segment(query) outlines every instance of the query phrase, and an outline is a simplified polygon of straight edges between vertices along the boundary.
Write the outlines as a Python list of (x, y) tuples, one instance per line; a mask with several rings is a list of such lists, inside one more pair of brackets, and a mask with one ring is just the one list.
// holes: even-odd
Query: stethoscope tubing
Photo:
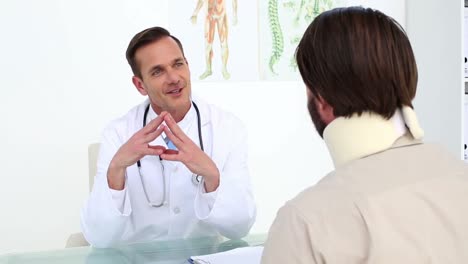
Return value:
[[(152, 207), (160, 207), (164, 205), (166, 200), (166, 195), (164, 190), (163, 192), (163, 196), (160, 203), (154, 203), (150, 201), (146, 188), (146, 183), (145, 185), (144, 180), (141, 173), (141, 163), (138, 159), (137, 164), (137, 165), (140, 177), (142, 182), (144, 193), (146, 197), (148, 204)], [(204, 150), (203, 141), (201, 129), (201, 117), (200, 112), (197, 105), (192, 101), (195, 111), (196, 109), (197, 118), (198, 134), (200, 147), (203, 152)], [(202, 179), (202, 176), (193, 174), (192, 177), (192, 182), (196, 185), (200, 183)], [(146, 125), (147, 116), (150, 108), (150, 104), (148, 104), (145, 110), (143, 120), (143, 127), (147, 126)], [(165, 189), (165, 178), (164, 167), (162, 164), (162, 159), (163, 158), (159, 157), (160, 163), (161, 161), (162, 173), (162, 182)]]

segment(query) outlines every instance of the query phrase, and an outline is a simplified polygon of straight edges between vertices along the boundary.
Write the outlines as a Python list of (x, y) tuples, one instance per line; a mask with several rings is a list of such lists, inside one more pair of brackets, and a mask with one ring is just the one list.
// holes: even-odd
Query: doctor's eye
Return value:
[(158, 68), (154, 70), (153, 70), (151, 74), (153, 76), (160, 76), (163, 72), (163, 70), (159, 68)]

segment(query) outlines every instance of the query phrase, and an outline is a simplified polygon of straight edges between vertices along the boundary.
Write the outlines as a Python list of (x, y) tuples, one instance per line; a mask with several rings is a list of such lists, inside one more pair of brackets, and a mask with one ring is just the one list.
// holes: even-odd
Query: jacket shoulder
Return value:
[(228, 125), (245, 127), (242, 121), (234, 114), (216, 105), (212, 104), (206, 104), (207, 109), (210, 114), (211, 121), (212, 121), (217, 124), (224, 126)]
[(347, 211), (354, 210), (354, 203), (356, 199), (359, 199), (358, 195), (348, 190), (342, 180), (334, 174), (336, 172), (331, 172), (323, 178), (320, 182), (313, 186), (307, 188), (301, 192), (289, 202), (290, 206), (303, 213), (304, 218), (308, 218), (308, 214), (317, 214), (326, 215), (339, 213), (343, 213)]
[(104, 128), (102, 136), (104, 137), (109, 136), (113, 136), (113, 137), (117, 136), (120, 140), (125, 141), (139, 129), (142, 128), (143, 117), (144, 109), (149, 103), (146, 101), (142, 103), (131, 108), (128, 112), (121, 116), (109, 122)]

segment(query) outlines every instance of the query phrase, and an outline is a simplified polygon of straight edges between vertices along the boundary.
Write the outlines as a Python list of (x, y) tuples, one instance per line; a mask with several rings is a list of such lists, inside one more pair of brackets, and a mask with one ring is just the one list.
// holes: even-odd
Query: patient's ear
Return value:
[(334, 110), (332, 106), (324, 99), (319, 95), (314, 98), (316, 102), (317, 110), (321, 117), (323, 122), (327, 124), (327, 125), (332, 122), (336, 118), (334, 114)]
[(132, 81), (134, 85), (139, 92), (141, 94), (145, 96), (148, 95), (148, 94), (145, 87), (143, 82), (139, 77), (135, 76), (133, 76), (132, 79)]

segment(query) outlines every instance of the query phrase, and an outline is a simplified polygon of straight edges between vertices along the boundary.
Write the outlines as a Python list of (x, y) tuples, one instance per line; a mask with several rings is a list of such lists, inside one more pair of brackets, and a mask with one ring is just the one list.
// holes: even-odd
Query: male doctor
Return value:
[(255, 219), (256, 209), (252, 193), (247, 163), (247, 140), (245, 127), (236, 117), (198, 99), (192, 98), (191, 91), (190, 71), (180, 41), (163, 28), (154, 26), (139, 33), (131, 41), (125, 54), (133, 72), (132, 82), (141, 95), (148, 96), (147, 100), (131, 109), (127, 114), (110, 123), (103, 133), (94, 186), (81, 214), (82, 231), (87, 241), (95, 247), (110, 247), (115, 245), (163, 239), (176, 239), (200, 236), (224, 236), (231, 239), (243, 237), (248, 233)]

